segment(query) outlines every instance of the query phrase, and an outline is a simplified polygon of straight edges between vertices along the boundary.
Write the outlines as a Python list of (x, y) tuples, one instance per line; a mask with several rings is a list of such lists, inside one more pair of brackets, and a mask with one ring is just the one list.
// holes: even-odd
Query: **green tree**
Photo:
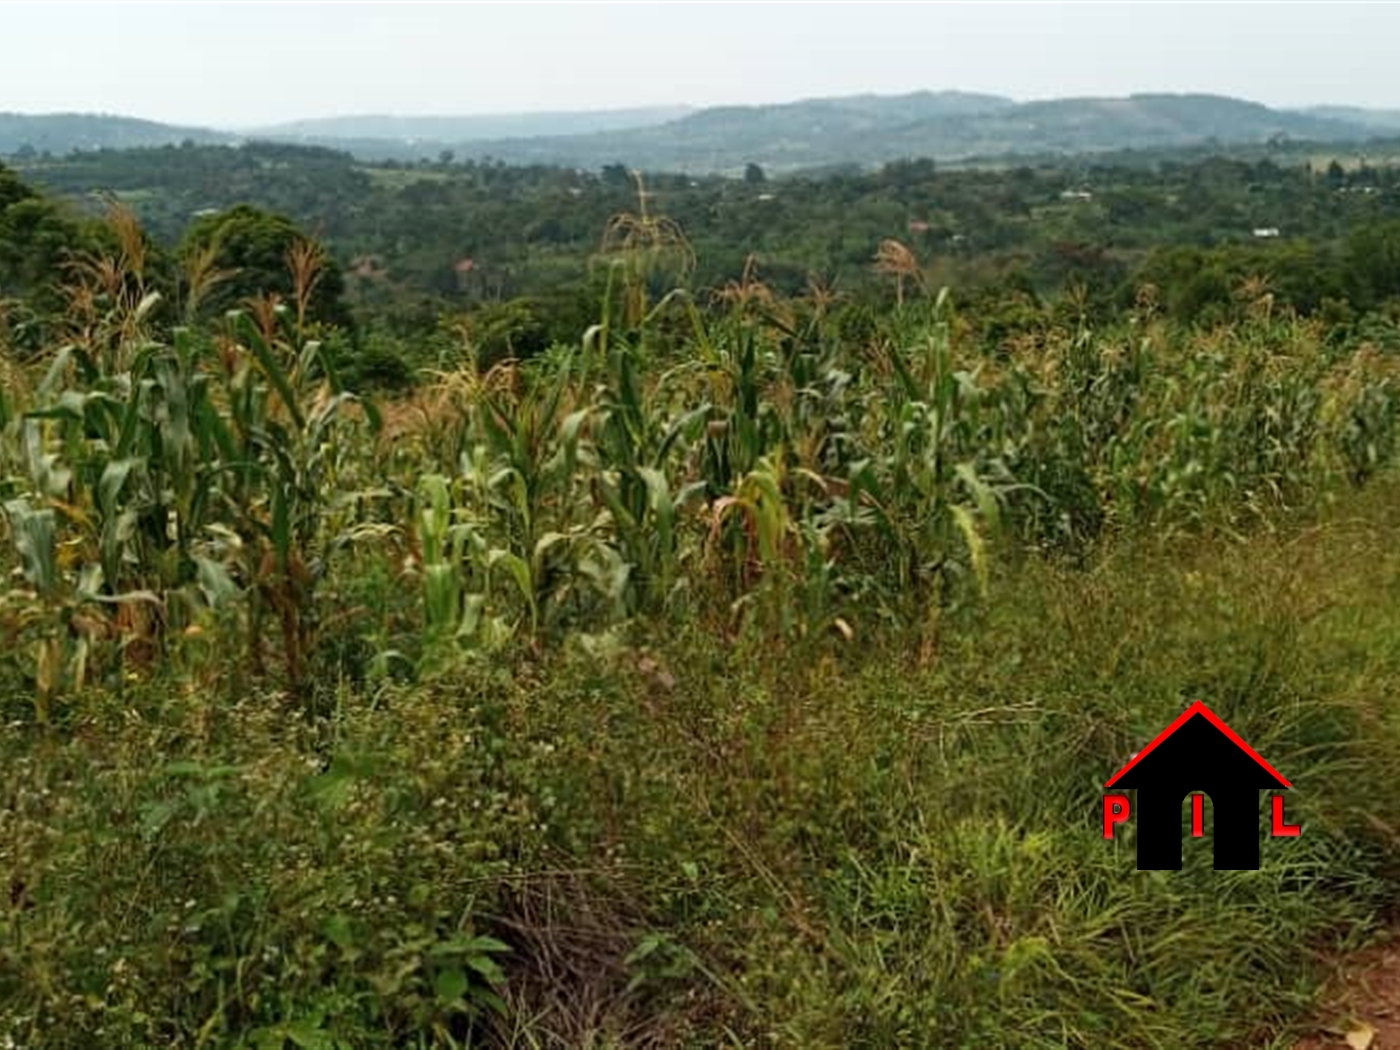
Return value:
[(626, 187), (631, 185), (631, 176), (627, 167), (620, 163), (612, 163), (604, 166), (601, 170), (601, 179), (604, 184), (611, 187)]
[(22, 181), (17, 174), (0, 163), (0, 210), (14, 203), (37, 195)]
[[(219, 312), (238, 306), (249, 299), (264, 295), (276, 295), (289, 302), (295, 292), (291, 256), (298, 245), (317, 243), (286, 217), (247, 205), (239, 205), (225, 212), (201, 218), (191, 225), (180, 245), (180, 256), (188, 262), (212, 250), (212, 265), (226, 275), (203, 299), (203, 310)], [(344, 279), (339, 268), (327, 254), (309, 299), (308, 318), (312, 320), (351, 328), (351, 318), (343, 301)]]
[(1381, 224), (1362, 226), (1354, 230), (1348, 241), (1347, 252), (1353, 303), (1363, 309), (1376, 305), (1389, 298), (1400, 296), (1400, 221)]
[(59, 204), (38, 194), (8, 169), (0, 164), (0, 296), (27, 300), (32, 308), (42, 313), (56, 311), (62, 306), (56, 289), (63, 279), (65, 266), (76, 253), (92, 249), (94, 241), (90, 231), (65, 213)]

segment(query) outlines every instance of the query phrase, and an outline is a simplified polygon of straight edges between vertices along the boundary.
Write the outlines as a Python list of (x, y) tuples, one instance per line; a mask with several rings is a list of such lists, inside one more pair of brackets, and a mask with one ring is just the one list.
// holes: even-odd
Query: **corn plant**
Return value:
[(611, 218), (605, 231), (600, 254), (611, 267), (608, 298), (611, 303), (613, 291), (612, 274), (621, 274), (622, 322), (630, 326), (640, 325), (649, 313), (653, 287), (659, 281), (670, 286), (685, 279), (695, 267), (695, 253), (679, 225), (671, 218), (655, 213), (650, 206), (651, 196), (639, 171), (631, 173), (635, 182), (638, 203), (636, 212), (621, 212)]
[(678, 516), (702, 496), (706, 485), (700, 479), (671, 483), (688, 449), (696, 443), (712, 412), (708, 402), (667, 413), (665, 376), (652, 391), (650, 405), (637, 376), (635, 348), (620, 339), (610, 346), (602, 383), (596, 386), (584, 429), (588, 437), (586, 462), (593, 467), (591, 482), (593, 496), (608, 512), (606, 527), (615, 548), (628, 567), (628, 579), (623, 598), (627, 614), (660, 607), (670, 597), (679, 577), (681, 553)]
[[(335, 436), (350, 397), (338, 391), (317, 341), (304, 337), (301, 315), (289, 336), (285, 310), (271, 301), (253, 304), (256, 318), (238, 312), (216, 340), (188, 328), (162, 332), (154, 322), (164, 302), (144, 284), (143, 240), (124, 215), (113, 219), (120, 251), (110, 256), (80, 260), (74, 268), (68, 344), (58, 350), (25, 407), (5, 404), (4, 447), (11, 496), (8, 516), (12, 541), (25, 559), (33, 595), (26, 616), (48, 603), (50, 623), (80, 623), (77, 638), (104, 640), (129, 665), (151, 663), (208, 609), (245, 598), (253, 661), (259, 667), (263, 612), (271, 608), (280, 623), (285, 671), (294, 687), (303, 681), (316, 584), (337, 544), (354, 533), (354, 514), (339, 491), (346, 479), (350, 445)], [(58, 681), (57, 663), (86, 666), (91, 646), (84, 640), (76, 660), (58, 661), (52, 641), (40, 649), (41, 693)], [(302, 259), (298, 286), (314, 287), (314, 259)]]
[[(228, 317), (220, 351), (227, 417), (216, 417), (211, 428), (229, 478), (223, 494), (238, 537), (239, 575), (250, 591), (249, 640), (251, 658), (259, 664), (264, 620), (270, 612), (278, 623), (285, 672), (293, 688), (301, 685), (315, 624), (315, 588), (327, 572), (330, 555), (355, 535), (353, 487), (348, 486), (350, 443), (337, 439), (349, 407), (358, 400), (337, 388), (334, 373), (318, 340), (296, 341), (280, 334), (287, 315), (276, 303), (262, 303), (257, 320), (244, 312)], [(372, 427), (377, 419), (372, 413), (365, 417)]]
[(1325, 385), (1321, 424), (1329, 434), (1346, 475), (1353, 485), (1362, 485), (1395, 460), (1400, 436), (1400, 366), (1371, 347), (1363, 346), (1333, 368)]
[(1012, 483), (999, 452), (996, 434), (985, 429), (996, 416), (983, 417), (987, 397), (975, 372), (955, 368), (944, 296), (934, 303), (930, 326), (914, 330), (911, 344), (891, 350), (888, 361), (894, 376), (875, 447), (850, 475), (850, 506), (867, 500), (894, 561), (896, 588), (912, 597), (941, 600), (947, 583), (964, 567), (971, 568), (981, 584), (986, 584), (985, 531), (998, 527), (1001, 495)]
[(403, 557), (384, 577), (413, 580), (422, 589), (403, 626), (422, 640), (423, 668), (463, 654), (495, 653), (512, 641), (539, 649), (571, 634), (682, 614), (683, 602), (716, 600), (787, 640), (853, 633), (871, 619), (922, 627), (930, 644), (942, 609), (987, 588), (999, 539), (1073, 551), (1115, 528), (1234, 529), (1312, 498), (1335, 477), (1361, 484), (1394, 462), (1398, 436), (1395, 364), (1376, 350), (1327, 347), (1320, 331), (1270, 308), (1260, 289), (1239, 324), (1184, 334), (1155, 319), (1129, 332), (1052, 324), (988, 353), (902, 244), (882, 244), (875, 265), (895, 282), (895, 308), (882, 315), (840, 313), (829, 289), (787, 302), (760, 281), (756, 259), (705, 307), (681, 283), (695, 261), (678, 226), (657, 214), (640, 179), (638, 211), (611, 222), (604, 243), (610, 278), (598, 321), (576, 345), (480, 371), (468, 341), (464, 366), (388, 409), (393, 425), (384, 437), (375, 406), (345, 394), (307, 309), (323, 259), (307, 244), (291, 252), (292, 299), (254, 298), (213, 326), (180, 327), (220, 277), (209, 254), (192, 260), (173, 303), (151, 288), (145, 238), (126, 213), (114, 214), (111, 252), (73, 261), (62, 341), (39, 369), (6, 363), (0, 391), (0, 500), (15, 573), (0, 616), (47, 718), (52, 698), (93, 678), (145, 670), (215, 621), (243, 633), (248, 665), (261, 670), (269, 654), (294, 691), (312, 682), (323, 627), (351, 612), (335, 606), (353, 546), (394, 536)]

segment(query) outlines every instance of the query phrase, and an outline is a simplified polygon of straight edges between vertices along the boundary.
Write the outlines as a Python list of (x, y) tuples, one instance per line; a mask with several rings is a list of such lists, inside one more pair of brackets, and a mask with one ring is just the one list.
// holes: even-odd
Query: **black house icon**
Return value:
[(1179, 870), (1182, 865), (1182, 804), (1188, 793), (1203, 792), (1211, 799), (1214, 819), (1214, 869), (1258, 869), (1260, 861), (1259, 791), (1292, 785), (1203, 703), (1197, 701), (1107, 782), (1108, 787), (1136, 789), (1137, 865), (1140, 870)]

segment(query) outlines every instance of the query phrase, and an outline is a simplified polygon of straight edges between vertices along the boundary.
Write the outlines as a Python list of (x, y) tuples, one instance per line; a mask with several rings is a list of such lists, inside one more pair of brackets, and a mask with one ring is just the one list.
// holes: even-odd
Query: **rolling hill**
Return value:
[(452, 143), (491, 139), (583, 134), (653, 126), (679, 119), (695, 111), (689, 106), (658, 106), (621, 109), (440, 116), (358, 115), (309, 119), (251, 129), (244, 132), (250, 138), (282, 140), (291, 139), (312, 144), (338, 144), (353, 140), (427, 141), (437, 143)]
[(913, 156), (952, 160), (975, 156), (1095, 152), (1119, 149), (1179, 146), (1210, 142), (1246, 144), (1282, 137), (1332, 142), (1365, 139), (1382, 129), (1357, 122), (1279, 110), (1235, 99), (1202, 95), (1144, 95), (1110, 99), (1067, 99), (1022, 103), (989, 98), (980, 105), (945, 106), (940, 95), (878, 100), (880, 104), (850, 99), (817, 100), (781, 106), (708, 109), (658, 127), (591, 135), (477, 142), (463, 148), (466, 154), (520, 162), (559, 163), (591, 168), (614, 161), (656, 170), (735, 171), (752, 161), (774, 172), (830, 164), (872, 165)]
[(1357, 142), (1400, 129), (1400, 114), (1347, 107), (1283, 110), (1224, 96), (1148, 94), (1117, 98), (1074, 98), (1019, 102), (1001, 96), (955, 92), (919, 92), (900, 96), (859, 95), (770, 105), (710, 107), (692, 111), (662, 107), (563, 113), (437, 117), (357, 116), (300, 121), (241, 133), (171, 126), (123, 117), (69, 114), (34, 116), (0, 114), (0, 155), (14, 155), (26, 149), (61, 154), (74, 150), (265, 140), (320, 145), (346, 151), (369, 161), (435, 159), (449, 149), (458, 158), (488, 158), (514, 163), (554, 164), (593, 169), (616, 163), (653, 170), (738, 173), (751, 161), (774, 173), (837, 165), (873, 166), (903, 158), (930, 157), (944, 161), (1206, 145), (1247, 145), (1287, 139), (1325, 143)]
[(0, 112), (0, 156), (23, 154), (30, 151), (62, 155), (76, 150), (119, 149), (169, 145), (189, 141), (199, 144), (234, 143), (238, 136), (205, 128), (175, 126), (129, 117), (101, 114), (63, 113), (36, 115)]
[(1374, 129), (1380, 132), (1393, 133), (1400, 131), (1400, 110), (1368, 109), (1350, 106), (1319, 106), (1300, 111), (1309, 115), (1347, 122)]

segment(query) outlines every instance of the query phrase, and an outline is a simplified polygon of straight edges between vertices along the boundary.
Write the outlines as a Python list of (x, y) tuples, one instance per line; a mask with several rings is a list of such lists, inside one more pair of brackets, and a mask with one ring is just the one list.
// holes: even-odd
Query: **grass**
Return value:
[[(307, 723), (276, 694), (177, 696), (154, 684), (125, 697), (89, 696), (66, 735), (11, 722), (0, 747), (7, 770), (0, 861), (14, 876), (0, 968), (0, 1029), (18, 1046), (692, 1045), (875, 1046), (1284, 1046), (1324, 975), (1320, 953), (1365, 942), (1394, 896), (1396, 829), (1386, 816), (1400, 809), (1400, 727), (1391, 700), (1400, 684), (1399, 490), (1390, 482), (1318, 522), (1235, 544), (1133, 544), (1078, 572), (1035, 560), (998, 574), (983, 610), (946, 629), (936, 654), (922, 662), (898, 633), (857, 654), (835, 646), (816, 660), (724, 643), (696, 628), (603, 654), (570, 649), (540, 660), (470, 667), (345, 703), (332, 718)], [(1294, 781), (1289, 813), (1306, 827), (1301, 839), (1267, 841), (1259, 872), (1214, 873), (1206, 845), (1189, 847), (1183, 873), (1136, 873), (1130, 838), (1109, 845), (1098, 830), (1100, 785), (1125, 758), (1193, 699), (1205, 700)]]

